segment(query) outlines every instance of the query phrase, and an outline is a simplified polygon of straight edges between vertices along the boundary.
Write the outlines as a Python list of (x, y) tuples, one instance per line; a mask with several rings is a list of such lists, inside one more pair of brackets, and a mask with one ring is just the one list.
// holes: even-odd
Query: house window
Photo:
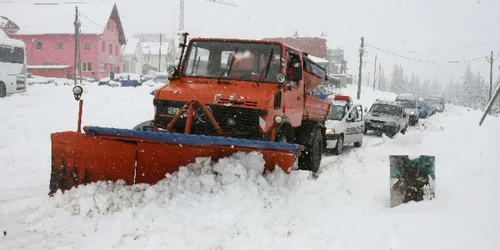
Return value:
[(116, 73), (120, 73), (120, 67), (118, 66), (116, 67), (114, 67), (114, 72)]
[(90, 42), (84, 42), (84, 50), (90, 50)]
[(102, 52), (105, 52), (105, 41), (102, 41)]
[(41, 50), (42, 48), (42, 42), (41, 41), (37, 41), (36, 44), (36, 48), (37, 50)]
[(104, 63), (100, 63), (99, 66), (99, 72), (101, 73), (105, 73), (105, 64)]
[(62, 41), (58, 41), (57, 43), (56, 41), (56, 49), (58, 50), (62, 50), (63, 48), (63, 42)]
[(87, 72), (88, 72), (92, 71), (91, 64), (92, 63), (88, 62), (84, 63), (86, 62), (82, 63), (82, 71)]
[(109, 44), (109, 53), (112, 54), (112, 44)]

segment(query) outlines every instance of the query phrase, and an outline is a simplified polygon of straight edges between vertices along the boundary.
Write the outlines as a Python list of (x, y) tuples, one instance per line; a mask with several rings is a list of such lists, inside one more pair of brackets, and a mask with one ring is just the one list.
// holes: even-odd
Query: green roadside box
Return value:
[(435, 198), (435, 156), (419, 155), (420, 156), (397, 155), (390, 155), (390, 207), (394, 207), (412, 201), (418, 202), (425, 200), (431, 200)]

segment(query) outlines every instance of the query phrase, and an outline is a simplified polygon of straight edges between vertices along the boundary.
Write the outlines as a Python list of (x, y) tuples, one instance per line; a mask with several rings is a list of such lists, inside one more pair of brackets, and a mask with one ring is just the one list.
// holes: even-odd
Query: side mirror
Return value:
[(364, 112), (367, 113), (368, 112), (368, 108), (366, 107), (364, 107)]
[(407, 116), (406, 112), (403, 113), (403, 118), (406, 118)]

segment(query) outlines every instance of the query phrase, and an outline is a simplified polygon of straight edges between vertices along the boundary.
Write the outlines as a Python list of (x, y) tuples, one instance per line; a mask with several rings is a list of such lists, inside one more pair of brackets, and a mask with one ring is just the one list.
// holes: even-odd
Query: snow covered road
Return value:
[[(263, 166), (261, 157), (253, 154), (237, 156), (215, 165), (216, 173), (203, 169), (211, 164), (199, 162), (153, 186), (141, 185), (126, 187), (119, 185), (98, 184), (82, 187), (51, 199), (47, 197), (50, 174), (50, 132), (76, 129), (77, 105), (68, 86), (32, 86), (26, 94), (0, 99), (0, 231), (7, 231), (7, 236), (0, 236), (0, 249), (497, 249), (500, 244), (500, 215), (500, 184), (497, 180), (499, 175), (500, 135), (496, 132), (500, 125), (500, 119), (488, 117), (482, 127), (478, 126), (481, 113), (447, 105), (447, 110), (421, 122), (418, 127), (410, 128), (406, 135), (398, 134), (395, 139), (366, 135), (362, 148), (346, 147), (342, 156), (326, 156), (323, 160), (321, 173), (317, 179), (311, 178), (308, 172), (296, 171), (289, 176), (278, 173), (262, 176), (247, 172), (246, 168)], [(151, 88), (115, 88), (88, 86), (85, 95), (83, 124), (127, 128), (152, 117), (153, 112)], [(389, 158), (391, 154), (436, 155), (436, 200), (407, 204), (389, 209)], [(363, 104), (369, 105), (377, 98), (394, 98), (394, 94), (363, 89)], [(242, 177), (234, 178), (235, 169), (241, 171)], [(357, 90), (350, 87), (345, 93), (352, 94)]]

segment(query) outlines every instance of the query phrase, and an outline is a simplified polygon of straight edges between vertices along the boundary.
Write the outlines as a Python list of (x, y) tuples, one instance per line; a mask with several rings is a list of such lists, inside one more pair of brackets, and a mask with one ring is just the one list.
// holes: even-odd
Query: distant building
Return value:
[(122, 51), (122, 65), (123, 63), (122, 70), (125, 73), (143, 74), (142, 73), (144, 63), (144, 59), (141, 45), (138, 39), (132, 38), (127, 40), (127, 44), (123, 46)]
[(149, 70), (158, 71), (165, 71), (169, 65), (168, 60), (169, 48), (168, 43), (163, 43), (160, 47), (160, 43), (154, 42), (141, 42), (142, 53), (144, 60), (143, 73), (146, 74)]
[(75, 47), (74, 31), (75, 7), (78, 5), (81, 25), (80, 46), (81, 64), (83, 77), (98, 79), (108, 76), (111, 71), (118, 73), (122, 71), (121, 48), (126, 42), (124, 31), (116, 4), (100, 2), (82, 4), (62, 4), (48, 5), (28, 3), (4, 4), (0, 9), (0, 28), (10, 37), (24, 41), (26, 46), (28, 70), (31, 74), (52, 77), (60, 77), (73, 78), (73, 70)]

